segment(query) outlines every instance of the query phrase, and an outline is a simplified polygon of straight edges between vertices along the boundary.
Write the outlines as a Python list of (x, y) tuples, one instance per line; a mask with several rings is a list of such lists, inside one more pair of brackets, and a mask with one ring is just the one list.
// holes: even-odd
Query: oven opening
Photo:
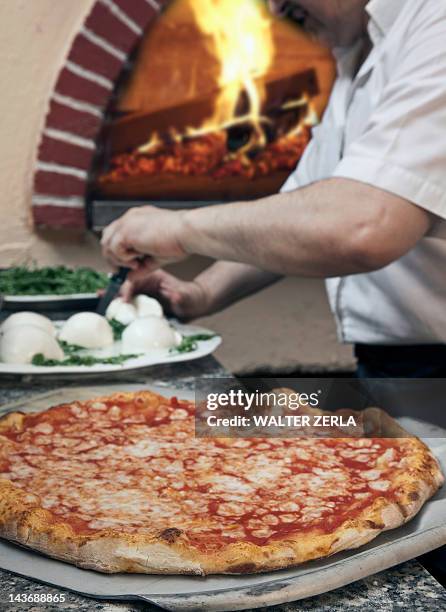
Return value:
[(327, 58), (322, 50), (291, 23), (275, 18), (268, 12), (266, 3), (253, 0), (241, 3), (229, 0), (213, 3), (208, 0), (178, 0), (170, 5), (147, 31), (117, 84), (98, 142), (88, 198), (92, 228), (98, 231), (130, 207), (149, 203), (166, 208), (188, 208), (257, 198), (277, 193), (300, 160), (311, 137), (311, 129), (318, 121), (330, 83), (326, 68)]

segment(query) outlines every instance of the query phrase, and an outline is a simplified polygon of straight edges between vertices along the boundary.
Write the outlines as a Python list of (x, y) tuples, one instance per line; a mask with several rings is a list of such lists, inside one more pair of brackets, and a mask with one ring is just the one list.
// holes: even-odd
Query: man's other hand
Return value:
[(196, 280), (192, 281), (184, 281), (163, 270), (158, 270), (145, 277), (134, 280), (127, 280), (123, 285), (121, 291), (122, 297), (128, 302), (133, 296), (141, 293), (149, 295), (159, 300), (162, 304), (167, 314), (172, 315), (182, 320), (192, 320), (209, 313), (210, 301), (207, 290), (201, 283)]

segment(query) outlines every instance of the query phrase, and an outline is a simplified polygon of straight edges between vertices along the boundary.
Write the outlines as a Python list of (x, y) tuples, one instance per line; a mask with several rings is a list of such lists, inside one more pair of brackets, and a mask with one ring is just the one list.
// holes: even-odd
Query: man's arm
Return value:
[(281, 274), (326, 277), (366, 272), (381, 268), (399, 258), (412, 248), (428, 230), (431, 223), (429, 214), (399, 197), (355, 181), (339, 179), (330, 179), (293, 192), (281, 194), (252, 203), (246, 203), (189, 211), (184, 216), (185, 227), (181, 232), (181, 243), (185, 252), (204, 254), (217, 258), (225, 258), (250, 263)]
[(393, 194), (350, 179), (337, 178), (319, 182), (302, 189), (261, 199), (254, 202), (238, 203), (179, 212), (165, 211), (151, 207), (135, 208), (104, 230), (103, 241), (104, 255), (115, 265), (130, 265), (134, 270), (146, 273), (173, 261), (178, 261), (193, 253), (249, 264), (276, 274), (324, 277), (361, 273), (379, 269), (404, 255), (426, 234), (432, 223), (432, 217), (428, 212)]
[(282, 276), (265, 271), (251, 265), (234, 262), (224, 261), (219, 261), (214, 264), (197, 276), (194, 281), (202, 287), (204, 292), (208, 297), (208, 313), (218, 312), (231, 304), (260, 290), (278, 281)]

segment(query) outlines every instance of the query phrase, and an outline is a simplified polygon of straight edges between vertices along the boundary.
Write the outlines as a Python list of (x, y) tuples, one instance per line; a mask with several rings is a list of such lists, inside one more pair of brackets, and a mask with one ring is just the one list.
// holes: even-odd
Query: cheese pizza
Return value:
[(407, 435), (392, 421), (395, 432), (404, 433), (400, 437), (374, 438), (197, 438), (194, 434), (194, 403), (145, 391), (119, 394), (56, 406), (40, 413), (11, 413), (0, 419), (0, 536), (58, 559), (97, 571), (172, 574), (252, 573), (289, 567), (366, 543), (385, 530), (395, 528), (412, 518), (443, 483), (440, 467), (428, 448), (419, 439)]

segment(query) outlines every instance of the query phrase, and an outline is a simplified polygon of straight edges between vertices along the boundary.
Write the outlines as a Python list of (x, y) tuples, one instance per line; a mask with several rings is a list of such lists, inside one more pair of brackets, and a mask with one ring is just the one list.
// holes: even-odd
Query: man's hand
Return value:
[(187, 257), (179, 239), (182, 216), (180, 212), (175, 212), (164, 210), (151, 206), (132, 208), (121, 217), (105, 228), (101, 241), (104, 257), (115, 267), (127, 267), (146, 276), (150, 272), (166, 264), (179, 261)]
[(127, 280), (123, 285), (121, 291), (121, 295), (127, 302), (135, 295), (140, 293), (147, 294), (159, 300), (168, 314), (187, 321), (209, 314), (210, 306), (210, 297), (205, 286), (200, 283), (197, 279), (193, 281), (184, 281), (174, 276), (163, 270), (157, 270), (148, 276), (135, 281)]

